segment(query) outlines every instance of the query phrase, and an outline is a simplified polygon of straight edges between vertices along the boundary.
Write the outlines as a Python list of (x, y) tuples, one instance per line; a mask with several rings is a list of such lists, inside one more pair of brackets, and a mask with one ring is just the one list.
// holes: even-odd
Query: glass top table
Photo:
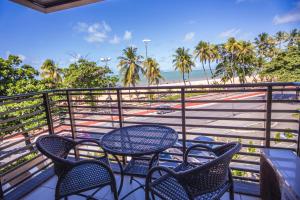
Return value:
[[(120, 165), (121, 181), (121, 186), (119, 192), (122, 190), (124, 177), (125, 173), (131, 176), (130, 182), (135, 179), (132, 176), (147, 175), (148, 170), (152, 167), (155, 162), (159, 160), (159, 153), (173, 146), (177, 142), (178, 136), (177, 132), (173, 129), (168, 127), (157, 125), (137, 125), (133, 126), (129, 126), (116, 129), (104, 135), (101, 139), (101, 145), (104, 150), (108, 153), (119, 156), (129, 156), (133, 159), (126, 165), (124, 170), (122, 165)], [(146, 167), (138, 161), (133, 157), (141, 157), (147, 155), (153, 155)], [(121, 200), (123, 200), (129, 196), (132, 193), (141, 188), (144, 188), (144, 184), (142, 184), (137, 181), (140, 186), (131, 191), (122, 197)]]
[(106, 134), (102, 137), (101, 142), (103, 149), (109, 153), (118, 155), (131, 156), (137, 156), (148, 155), (158, 153), (163, 151), (173, 146), (176, 142), (178, 138), (177, 132), (173, 129), (168, 127), (156, 125), (138, 125), (134, 126), (129, 126), (120, 128), (112, 131)]

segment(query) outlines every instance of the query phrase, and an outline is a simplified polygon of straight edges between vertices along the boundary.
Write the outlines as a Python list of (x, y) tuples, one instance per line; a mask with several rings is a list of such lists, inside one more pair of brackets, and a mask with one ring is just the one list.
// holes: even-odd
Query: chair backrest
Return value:
[(205, 193), (214, 191), (224, 184), (228, 179), (229, 165), (232, 158), (234, 154), (238, 152), (241, 148), (241, 143), (229, 143), (215, 148), (214, 152), (218, 157), (211, 161), (187, 171), (178, 173), (181, 184), (185, 185), (187, 190), (191, 193), (192, 196), (197, 196)]
[(38, 138), (36, 144), (37, 147), (40, 152), (52, 160), (54, 163), (56, 173), (60, 173), (58, 172), (62, 170), (58, 168), (63, 168), (63, 167), (67, 168), (72, 162), (66, 159), (67, 156), (70, 150), (75, 147), (75, 142), (72, 140), (61, 136), (55, 135), (46, 135)]

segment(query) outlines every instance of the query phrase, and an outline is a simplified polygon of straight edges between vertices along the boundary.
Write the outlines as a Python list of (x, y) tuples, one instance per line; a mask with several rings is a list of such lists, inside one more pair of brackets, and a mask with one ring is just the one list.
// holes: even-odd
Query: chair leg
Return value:
[(151, 196), (152, 200), (155, 200), (155, 196), (151, 191)]
[(131, 176), (130, 179), (130, 184), (132, 184), (133, 180), (133, 176)]
[(111, 185), (111, 190), (114, 196), (114, 200), (118, 200), (118, 193), (117, 188), (113, 185)]
[(150, 200), (149, 194), (150, 192), (148, 187), (146, 185), (145, 190), (145, 200)]
[(233, 184), (232, 184), (229, 189), (229, 192), (230, 200), (234, 200), (234, 191)]

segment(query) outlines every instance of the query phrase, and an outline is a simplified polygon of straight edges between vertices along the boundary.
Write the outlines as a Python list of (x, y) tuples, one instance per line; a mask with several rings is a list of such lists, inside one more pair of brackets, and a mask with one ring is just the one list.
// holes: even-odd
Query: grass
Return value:
[[(181, 94), (171, 94), (173, 95), (169, 95), (161, 98), (161, 100), (167, 100), (172, 101), (181, 99)], [(185, 98), (188, 98), (198, 96), (208, 94), (203, 92), (198, 92), (196, 93), (187, 93), (185, 94)]]

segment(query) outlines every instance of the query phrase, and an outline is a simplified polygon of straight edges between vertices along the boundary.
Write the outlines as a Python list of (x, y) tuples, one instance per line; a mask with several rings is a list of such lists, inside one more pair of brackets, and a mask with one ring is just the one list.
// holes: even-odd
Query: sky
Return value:
[[(24, 7), (7, 0), (0, 0), (0, 56), (5, 58), (10, 54), (19, 55), (25, 64), (29, 64), (39, 69), (43, 61), (48, 58), (52, 59), (61, 67), (66, 67), (80, 57), (87, 58), (101, 64), (100, 57), (111, 57), (109, 65), (116, 74), (117, 72), (118, 56), (122, 56), (122, 50), (128, 46), (136, 46), (140, 55), (145, 56), (145, 46), (142, 39), (151, 39), (148, 45), (148, 56), (154, 57), (159, 63), (162, 71), (172, 71), (172, 56), (176, 48), (181, 47), (190, 48), (190, 54), (201, 39), (216, 44), (224, 42), (230, 37), (246, 40), (252, 40), (261, 32), (273, 34), (280, 30), (289, 31), (294, 28), (300, 28), (300, 0), (294, 0), (105, 0), (101, 2), (57, 12), (46, 14)], [(197, 63), (196, 68), (201, 68)]]

